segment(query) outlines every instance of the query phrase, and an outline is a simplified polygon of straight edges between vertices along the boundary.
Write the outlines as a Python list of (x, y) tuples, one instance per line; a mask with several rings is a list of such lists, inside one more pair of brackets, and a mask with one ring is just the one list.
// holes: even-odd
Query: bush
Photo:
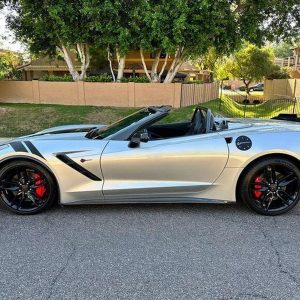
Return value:
[(273, 69), (273, 70), (274, 71), (265, 78), (269, 80), (280, 79), (289, 79), (290, 77), (289, 72), (291, 71), (287, 68), (280, 68), (279, 66), (275, 66)]
[(148, 83), (150, 82), (148, 78), (146, 76), (142, 76), (140, 77), (133, 77), (127, 78), (123, 77), (121, 80), (121, 82), (126, 83), (130, 82), (139, 83)]
[(184, 83), (191, 84), (204, 84), (204, 81), (202, 80), (194, 80), (192, 81), (188, 81)]
[(72, 76), (70, 75), (59, 76), (55, 75), (46, 75), (42, 77), (38, 80), (43, 81), (61, 82), (72, 82), (73, 80)]
[(89, 76), (84, 79), (85, 82), (112, 82), (113, 80), (112, 76), (107, 74), (108, 73), (106, 73), (96, 76)]
[(255, 100), (254, 99), (253, 104), (257, 105), (261, 103), (261, 101), (259, 100)]

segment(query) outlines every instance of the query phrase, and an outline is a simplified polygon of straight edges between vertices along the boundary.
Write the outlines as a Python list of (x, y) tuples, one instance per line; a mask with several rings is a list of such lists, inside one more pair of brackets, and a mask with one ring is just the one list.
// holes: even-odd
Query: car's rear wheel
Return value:
[(265, 215), (277, 215), (282, 214), (290, 210), (299, 202), (300, 196), (300, 171), (293, 163), (286, 159), (278, 158), (269, 158), (255, 164), (247, 171), (242, 180), (239, 189), (240, 195), (245, 203), (257, 213)]
[(0, 170), (0, 199), (9, 210), (19, 214), (35, 214), (52, 206), (57, 196), (57, 191), (54, 179), (50, 173), (43, 167), (36, 163), (27, 161), (14, 161), (3, 166)]

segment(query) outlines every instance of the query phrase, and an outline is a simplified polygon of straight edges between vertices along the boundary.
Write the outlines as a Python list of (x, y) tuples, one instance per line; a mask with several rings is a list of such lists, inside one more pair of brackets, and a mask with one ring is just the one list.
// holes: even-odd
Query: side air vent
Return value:
[(71, 159), (65, 154), (64, 153), (60, 153), (55, 156), (64, 163), (78, 172), (92, 180), (97, 181), (102, 181), (102, 179), (101, 179), (92, 173), (81, 166)]

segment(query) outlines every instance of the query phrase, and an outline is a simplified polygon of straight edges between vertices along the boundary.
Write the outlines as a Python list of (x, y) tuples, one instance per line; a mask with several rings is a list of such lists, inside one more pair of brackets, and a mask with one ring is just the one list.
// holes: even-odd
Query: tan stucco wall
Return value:
[(0, 102), (35, 103), (60, 104), (69, 105), (88, 105), (103, 106), (138, 107), (156, 105), (170, 105), (174, 107), (180, 107), (181, 93), (181, 83), (168, 84), (136, 83), (100, 83), (78, 82), (56, 82), (34, 81), (0, 81)]
[(32, 82), (24, 81), (0, 81), (0, 101), (3, 102), (19, 103), (20, 102), (34, 102), (33, 91), (33, 87)]

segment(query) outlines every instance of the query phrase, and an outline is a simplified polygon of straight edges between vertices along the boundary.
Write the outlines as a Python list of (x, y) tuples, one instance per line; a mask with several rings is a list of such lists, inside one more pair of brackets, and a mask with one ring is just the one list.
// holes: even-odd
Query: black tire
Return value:
[(57, 189), (55, 181), (51, 173), (37, 163), (23, 160), (9, 162), (0, 169), (0, 201), (11, 211), (18, 214), (25, 215), (36, 214), (51, 207), (57, 199)]
[(268, 158), (258, 162), (246, 171), (240, 183), (238, 191), (239, 195), (247, 206), (259, 214), (273, 216), (285, 213), (291, 210), (300, 201), (300, 171), (292, 162), (287, 159), (281, 158)]

